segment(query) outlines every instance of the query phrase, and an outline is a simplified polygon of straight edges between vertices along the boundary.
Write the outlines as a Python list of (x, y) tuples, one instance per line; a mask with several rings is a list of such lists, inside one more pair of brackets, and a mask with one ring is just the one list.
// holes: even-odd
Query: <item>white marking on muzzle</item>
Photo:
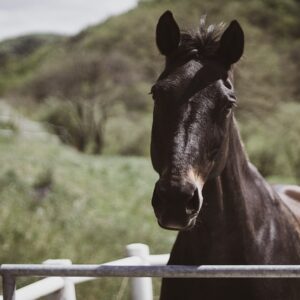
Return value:
[(200, 206), (199, 209), (201, 209), (203, 202), (202, 190), (204, 185), (204, 181), (202, 177), (196, 174), (196, 172), (192, 169), (190, 169), (189, 173), (188, 171), (188, 176), (192, 182), (194, 182), (198, 190), (199, 198), (200, 202)]

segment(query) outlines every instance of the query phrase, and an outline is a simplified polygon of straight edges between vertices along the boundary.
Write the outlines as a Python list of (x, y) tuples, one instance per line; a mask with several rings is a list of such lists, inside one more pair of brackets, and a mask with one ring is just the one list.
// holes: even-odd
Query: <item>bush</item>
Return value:
[(41, 118), (42, 121), (47, 123), (48, 127), (56, 134), (58, 135), (62, 142), (73, 146), (81, 152), (89, 152), (99, 154), (102, 152), (104, 144), (104, 129), (108, 115), (107, 106), (103, 102), (95, 100), (76, 100), (74, 101), (54, 101), (48, 102), (48, 106), (45, 110)]
[[(125, 101), (117, 101), (108, 97), (104, 98), (64, 100), (50, 99), (45, 103), (41, 105), (39, 116), (39, 120), (46, 123), (49, 129), (59, 137), (62, 142), (75, 147), (78, 151), (96, 154), (100, 154), (104, 152), (107, 154), (136, 155), (145, 155), (149, 154), (149, 148), (151, 121), (150, 113), (146, 113), (151, 102), (146, 96), (144, 101), (139, 102), (133, 98), (131, 102), (129, 98)], [(116, 96), (110, 95), (114, 98)]]

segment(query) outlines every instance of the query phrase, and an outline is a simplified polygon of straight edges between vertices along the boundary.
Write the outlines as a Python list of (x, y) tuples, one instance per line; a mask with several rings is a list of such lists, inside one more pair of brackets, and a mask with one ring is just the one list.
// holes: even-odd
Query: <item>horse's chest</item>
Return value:
[(163, 282), (161, 292), (161, 300), (201, 300), (228, 300), (226, 299), (235, 300), (254, 300), (251, 290), (247, 281), (239, 279), (164, 279)]
[(230, 300), (278, 300), (300, 300), (300, 279), (163, 279), (163, 281), (160, 300)]

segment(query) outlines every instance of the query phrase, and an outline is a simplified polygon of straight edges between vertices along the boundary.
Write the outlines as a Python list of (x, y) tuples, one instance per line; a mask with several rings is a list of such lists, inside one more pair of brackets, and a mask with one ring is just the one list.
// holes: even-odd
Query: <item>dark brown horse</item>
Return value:
[[(159, 225), (167, 229), (180, 230), (172, 250), (169, 264), (175, 265), (228, 264), (300, 264), (300, 216), (293, 212), (300, 208), (300, 193), (296, 187), (280, 188), (284, 196), (270, 186), (249, 161), (243, 147), (234, 117), (234, 108), (237, 102), (233, 85), (232, 65), (238, 61), (243, 54), (244, 44), (244, 34), (238, 22), (233, 20), (224, 32), (220, 26), (210, 26), (206, 28), (202, 18), (199, 30), (193, 33), (181, 32), (171, 12), (166, 11), (159, 20), (156, 32), (157, 47), (166, 59), (165, 68), (152, 89), (154, 104), (151, 152), (153, 167), (160, 176), (154, 188), (152, 203)], [(227, 300), (271, 300), (300, 299), (300, 280), (292, 279), (163, 279), (161, 294), (161, 300), (218, 299)]]

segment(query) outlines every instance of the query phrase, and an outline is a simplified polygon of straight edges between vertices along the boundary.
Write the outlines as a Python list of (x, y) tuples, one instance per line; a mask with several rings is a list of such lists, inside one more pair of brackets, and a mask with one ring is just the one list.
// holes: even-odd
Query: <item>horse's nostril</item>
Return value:
[(191, 215), (195, 214), (199, 211), (200, 207), (200, 201), (198, 191), (198, 189), (196, 189), (193, 194), (192, 198), (189, 199), (186, 206), (186, 211), (187, 215)]

